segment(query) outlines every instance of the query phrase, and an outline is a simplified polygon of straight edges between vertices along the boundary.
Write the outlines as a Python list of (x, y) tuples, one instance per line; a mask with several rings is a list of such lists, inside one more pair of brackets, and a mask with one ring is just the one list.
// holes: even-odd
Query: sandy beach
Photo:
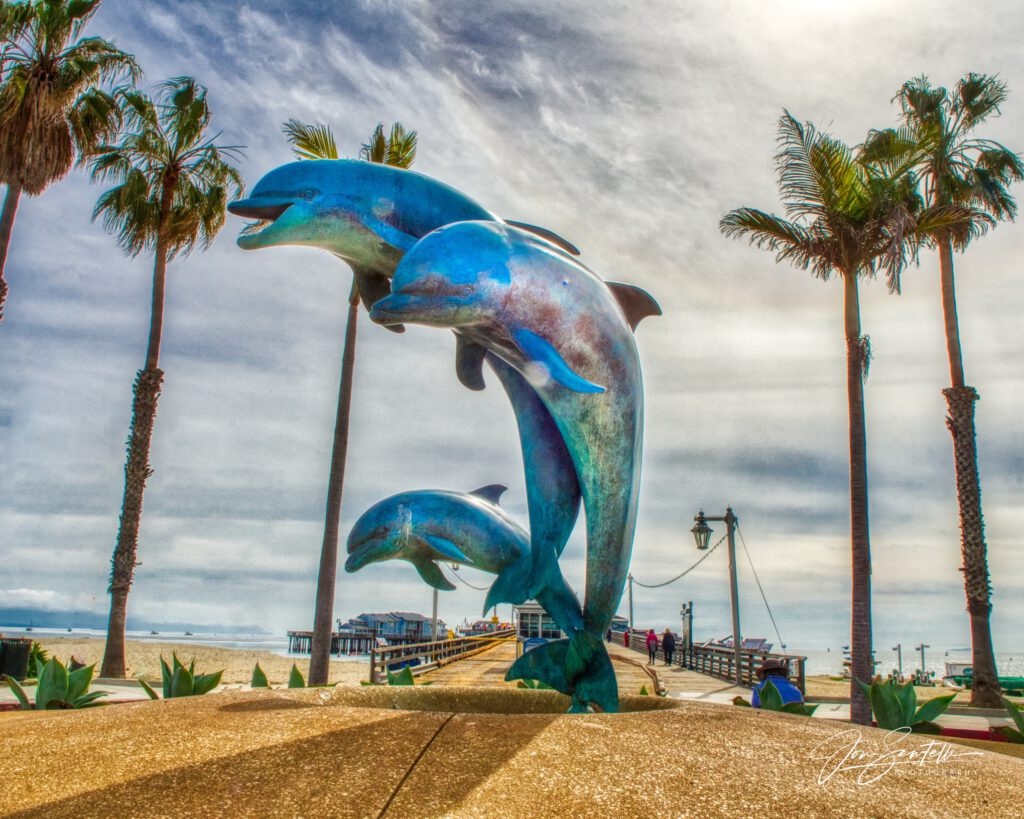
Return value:
[[(173, 651), (186, 664), (195, 657), (197, 673), (212, 673), (223, 669), (222, 684), (246, 684), (250, 682), (254, 666), (258, 662), (272, 685), (287, 684), (289, 672), (294, 661), (305, 678), (308, 672), (308, 657), (291, 658), (264, 651), (218, 647), (185, 643), (151, 643), (128, 640), (126, 644), (126, 664), (129, 677), (141, 676), (149, 682), (161, 682), (160, 655), (170, 662)], [(48, 653), (66, 663), (72, 655), (85, 664), (96, 663), (98, 673), (104, 649), (104, 640), (71, 638), (45, 638), (39, 642)], [(357, 685), (369, 676), (369, 661), (331, 660), (330, 683)]]

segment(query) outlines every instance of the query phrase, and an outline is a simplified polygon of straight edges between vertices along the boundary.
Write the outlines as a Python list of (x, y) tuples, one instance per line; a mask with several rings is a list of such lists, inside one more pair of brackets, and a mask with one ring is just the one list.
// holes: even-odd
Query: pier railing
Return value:
[(417, 676), (445, 665), (483, 652), (499, 644), (515, 637), (515, 629), (505, 629), (482, 635), (406, 645), (372, 648), (370, 659), (370, 681), (375, 684), (387, 682), (387, 670), (396, 671), (408, 665), (413, 675)]
[[(677, 649), (673, 657), (673, 664), (725, 680), (736, 682), (736, 656), (733, 648), (721, 646), (709, 646), (695, 645), (688, 650)], [(791, 680), (802, 693), (806, 693), (806, 657), (795, 655), (781, 654), (741, 648), (740, 657), (740, 678), (743, 684), (752, 687), (760, 682), (755, 673), (768, 659), (781, 661), (788, 666)], [(630, 639), (630, 648), (646, 656), (645, 632), (635, 632)], [(656, 657), (659, 662), (664, 662), (664, 654), (659, 646)]]

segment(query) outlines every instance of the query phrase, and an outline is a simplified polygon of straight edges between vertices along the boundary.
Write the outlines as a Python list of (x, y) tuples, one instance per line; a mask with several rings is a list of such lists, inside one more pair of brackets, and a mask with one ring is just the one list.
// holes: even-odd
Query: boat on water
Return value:
[[(945, 673), (942, 679), (943, 685), (956, 690), (970, 690), (973, 682), (973, 668), (971, 663), (947, 662), (945, 664)], [(1016, 696), (1024, 696), (1024, 677), (1016, 676), (998, 676), (997, 680), (1004, 693)]]

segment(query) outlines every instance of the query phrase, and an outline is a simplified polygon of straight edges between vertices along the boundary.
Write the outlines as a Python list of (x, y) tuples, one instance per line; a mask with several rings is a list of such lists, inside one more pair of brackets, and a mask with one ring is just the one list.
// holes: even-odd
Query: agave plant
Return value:
[(259, 688), (269, 688), (269, 683), (265, 673), (257, 662), (254, 668), (251, 680), (250, 687), (254, 689)]
[(1016, 729), (1006, 726), (1002, 726), (994, 729), (1011, 743), (1024, 744), (1024, 713), (1021, 708), (1005, 697), (1001, 697), (1001, 701), (1016, 726)]
[[(812, 716), (818, 705), (807, 705), (802, 702), (785, 702), (777, 687), (769, 678), (759, 692), (760, 710), (788, 713), (805, 716)], [(739, 696), (735, 696), (732, 701), (734, 705), (745, 707), (751, 707), (751, 703)]]
[(295, 663), (294, 662), (289, 675), (288, 688), (292, 689), (296, 688), (299, 689), (307, 687), (306, 682)]
[[(163, 698), (167, 699), (201, 695), (207, 693), (219, 685), (223, 671), (210, 674), (196, 674), (194, 657), (188, 668), (184, 667), (175, 654), (172, 655), (172, 667), (168, 665), (161, 655)], [(144, 680), (139, 678), (140, 683), (150, 698), (155, 700), (159, 698), (155, 690)]]
[(917, 695), (912, 683), (898, 684), (892, 679), (874, 682), (869, 686), (857, 678), (856, 682), (868, 699), (878, 727), (890, 730), (908, 727), (915, 733), (938, 734), (941, 728), (933, 721), (946, 710), (957, 694), (938, 697), (928, 700), (917, 708)]
[(94, 701), (101, 697), (107, 696), (107, 692), (88, 692), (93, 677), (94, 665), (82, 667), (70, 672), (58, 659), (52, 657), (44, 664), (36, 659), (37, 683), (33, 705), (23, 688), (11, 677), (5, 678), (19, 701), (22, 710), (47, 710), (83, 708), (101, 704)]

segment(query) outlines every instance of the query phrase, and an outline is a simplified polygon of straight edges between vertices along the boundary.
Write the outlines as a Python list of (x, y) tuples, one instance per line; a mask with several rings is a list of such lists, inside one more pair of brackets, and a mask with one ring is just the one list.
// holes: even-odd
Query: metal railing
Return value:
[(515, 637), (515, 629), (505, 629), (482, 635), (390, 647), (379, 647), (371, 649), (370, 660), (370, 681), (375, 684), (386, 683), (388, 670), (396, 671), (405, 666), (409, 667), (414, 677), (448, 664), (483, 652), (499, 644)]
[[(688, 650), (677, 649), (674, 653), (672, 664), (732, 682), (736, 682), (736, 654), (732, 647), (695, 645)], [(802, 693), (806, 693), (806, 657), (745, 649), (740, 650), (740, 678), (743, 684), (752, 687), (761, 681), (756, 676), (757, 671), (768, 659), (782, 661), (789, 667), (791, 679)], [(647, 654), (644, 632), (634, 632), (630, 641), (630, 648), (638, 653)], [(659, 646), (656, 655), (657, 660), (664, 663), (664, 654)]]

